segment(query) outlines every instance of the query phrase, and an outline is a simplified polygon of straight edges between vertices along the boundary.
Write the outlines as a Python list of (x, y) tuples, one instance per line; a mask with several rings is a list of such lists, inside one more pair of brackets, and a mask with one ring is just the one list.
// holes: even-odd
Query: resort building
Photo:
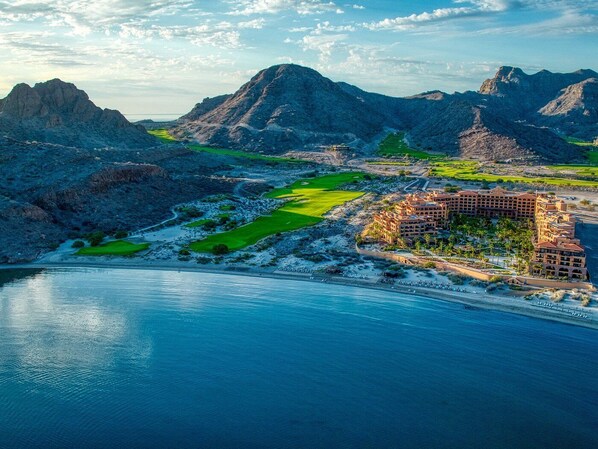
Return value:
[(492, 218), (503, 217), (516, 218), (514, 219), (524, 218), (533, 219), (535, 212), (537, 194), (517, 192), (511, 192), (498, 187), (491, 190), (465, 190), (451, 194), (436, 192), (430, 193), (429, 198), (434, 201), (446, 204), (450, 212), (473, 216), (480, 216)]
[(394, 244), (402, 240), (408, 242), (422, 238), (426, 235), (436, 236), (439, 230), (446, 228), (450, 214), (460, 214), (493, 218), (506, 217), (516, 219), (526, 219), (534, 221), (536, 229), (533, 258), (530, 270), (532, 274), (543, 276), (587, 280), (586, 258), (584, 249), (579, 240), (575, 238), (575, 217), (567, 211), (566, 203), (547, 196), (533, 193), (511, 192), (501, 188), (496, 188), (491, 190), (466, 190), (455, 193), (432, 192), (425, 194), (411, 194), (392, 208), (375, 216), (374, 220), (379, 226), (383, 240), (387, 243)]
[(437, 233), (437, 226), (435, 221), (424, 217), (413, 215), (405, 215), (396, 211), (384, 211), (374, 217), (375, 222), (381, 225), (380, 227), (384, 241), (391, 244), (397, 243), (398, 239), (403, 239), (407, 241), (422, 237), (427, 234), (435, 236)]
[[(482, 216), (491, 218), (506, 217), (518, 219), (534, 219), (538, 194), (512, 192), (499, 188), (491, 190), (466, 190), (455, 193), (432, 192), (427, 194), (410, 194), (390, 211), (378, 215), (374, 219), (380, 226), (387, 243), (394, 243), (399, 239), (412, 240), (427, 234), (436, 235), (437, 230), (444, 228), (448, 222), (450, 214), (462, 214), (472, 216)], [(430, 222), (434, 223), (434, 228), (423, 224)]]
[(537, 198), (535, 222), (537, 234), (532, 265), (532, 274), (553, 277), (586, 280), (587, 276), (586, 259), (585, 251), (579, 240), (575, 238), (575, 227), (576, 221), (574, 216), (567, 212), (567, 206), (565, 202), (552, 199), (552, 198), (542, 196)]
[(448, 223), (450, 209), (445, 203), (435, 201), (427, 197), (421, 197), (417, 195), (411, 194), (407, 196), (406, 200), (398, 204), (395, 209), (399, 215), (408, 217), (411, 216), (418, 216), (434, 222), (437, 227), (442, 228)]

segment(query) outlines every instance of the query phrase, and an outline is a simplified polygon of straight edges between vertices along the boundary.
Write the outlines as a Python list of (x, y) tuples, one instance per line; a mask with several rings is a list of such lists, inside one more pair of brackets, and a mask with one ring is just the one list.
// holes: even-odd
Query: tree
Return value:
[(96, 246), (100, 245), (103, 240), (104, 240), (105, 236), (104, 232), (100, 231), (96, 231), (88, 235), (86, 239), (87, 239), (91, 246)]
[(73, 242), (72, 247), (73, 248), (81, 248), (85, 246), (85, 243), (81, 240), (77, 240)]
[(225, 244), (217, 244), (212, 247), (212, 253), (215, 255), (224, 255), (229, 253), (229, 247)]
[(123, 230), (119, 230), (115, 232), (114, 237), (117, 239), (122, 239), (127, 237), (128, 235), (129, 234), (125, 231)]

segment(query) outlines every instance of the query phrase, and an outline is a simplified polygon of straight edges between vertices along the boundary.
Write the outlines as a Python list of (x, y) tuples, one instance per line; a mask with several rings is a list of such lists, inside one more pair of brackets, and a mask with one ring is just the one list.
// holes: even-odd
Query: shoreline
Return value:
[[(10, 265), (0, 265), (0, 270), (37, 269), (53, 269), (62, 268), (69, 269), (86, 268), (109, 269), (132, 269), (159, 271), (178, 271), (214, 274), (224, 274), (260, 278), (303, 281), (319, 284), (323, 283), (348, 286), (402, 294), (412, 295), (430, 299), (462, 304), (489, 310), (493, 310), (589, 328), (598, 330), (598, 313), (591, 308), (574, 307), (551, 303), (547, 301), (537, 303), (521, 298), (504, 295), (494, 295), (484, 292), (454, 292), (446, 290), (418, 286), (388, 285), (362, 279), (328, 276), (319, 276), (315, 277), (307, 274), (288, 272), (277, 270), (270, 271), (251, 268), (244, 269), (223, 267), (222, 269), (196, 266), (191, 266), (181, 262), (142, 263), (138, 261), (131, 263), (117, 261), (106, 263), (82, 262), (46, 262)], [(582, 310), (589, 318), (577, 317), (570, 314)]]

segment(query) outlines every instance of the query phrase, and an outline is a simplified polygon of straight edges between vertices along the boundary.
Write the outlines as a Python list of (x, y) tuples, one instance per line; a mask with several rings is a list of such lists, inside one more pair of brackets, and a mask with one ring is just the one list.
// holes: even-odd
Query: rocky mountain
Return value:
[(380, 134), (389, 123), (389, 118), (370, 103), (358, 98), (353, 94), (312, 69), (291, 64), (285, 64), (263, 69), (233, 95), (202, 102), (189, 113), (181, 118), (177, 133), (192, 137), (202, 142), (251, 150), (261, 150), (274, 153), (298, 148), (338, 142), (357, 143), (370, 141)]
[(501, 114), (539, 126), (547, 126), (558, 132), (589, 140), (594, 139), (597, 135), (596, 116), (595, 112), (598, 107), (598, 98), (596, 94), (596, 85), (598, 73), (587, 69), (569, 73), (552, 73), (546, 70), (530, 75), (525, 74), (521, 69), (510, 67), (501, 67), (494, 78), (484, 81), (479, 91), (483, 96), (482, 100), (487, 107)]
[(46, 252), (68, 238), (74, 238), (93, 231), (136, 230), (170, 217), (173, 205), (198, 199), (207, 194), (232, 192), (235, 181), (212, 175), (228, 166), (224, 157), (190, 151), (182, 146), (154, 147), (142, 151), (120, 148), (86, 149), (50, 144), (20, 142), (0, 137), (0, 263), (13, 263), (29, 261)]
[(308, 149), (331, 143), (345, 143), (357, 148), (371, 148), (390, 130), (403, 130), (410, 145), (455, 156), (472, 157), (483, 160), (512, 159), (550, 161), (569, 161), (583, 158), (580, 149), (566, 143), (558, 134), (564, 134), (590, 140), (598, 135), (596, 124), (596, 72), (587, 69), (567, 74), (552, 73), (544, 70), (532, 75), (525, 74), (521, 69), (506, 66), (499, 69), (494, 77), (483, 82), (479, 91), (450, 94), (434, 91), (403, 98), (396, 98), (368, 92), (343, 82), (335, 83), (311, 69), (291, 64), (284, 64), (262, 70), (234, 94), (204, 100), (179, 120), (174, 132), (207, 144), (268, 152), (279, 152), (292, 149)]
[(99, 108), (92, 102), (84, 91), (77, 89), (75, 85), (56, 79), (36, 84), (32, 87), (26, 84), (17, 84), (5, 99), (0, 100), (0, 135), (24, 141), (35, 141), (53, 143), (84, 148), (114, 147), (123, 148), (143, 148), (156, 145), (156, 139), (147, 133), (143, 127), (131, 124), (119, 111)]
[(218, 107), (232, 96), (231, 94), (226, 94), (211, 98), (209, 97), (204, 98), (201, 102), (196, 104), (192, 110), (187, 114), (181, 117), (181, 120), (186, 121), (196, 120), (200, 118), (200, 117)]
[(587, 140), (598, 137), (598, 78), (593, 77), (575, 84), (570, 85), (563, 89), (558, 97), (551, 101), (541, 108), (538, 112), (541, 116), (539, 122), (553, 128), (557, 128), (562, 132), (568, 135), (581, 137)]

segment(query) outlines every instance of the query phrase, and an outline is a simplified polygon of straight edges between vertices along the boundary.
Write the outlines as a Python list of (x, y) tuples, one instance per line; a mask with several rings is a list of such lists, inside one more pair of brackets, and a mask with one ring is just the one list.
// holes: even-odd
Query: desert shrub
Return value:
[(81, 248), (85, 246), (85, 243), (81, 240), (77, 240), (73, 242), (72, 247), (73, 248)]
[(463, 276), (450, 273), (452, 274), (447, 275), (447, 277), (453, 284), (458, 285), (462, 285), (465, 283), (465, 279)]
[(214, 220), (207, 220), (202, 226), (203, 229), (207, 231), (212, 231), (216, 228), (217, 224)]
[(97, 246), (101, 244), (105, 237), (105, 233), (101, 231), (97, 231), (87, 235), (86, 239), (90, 244), (92, 246)]
[(228, 253), (229, 251), (229, 247), (225, 244), (217, 244), (212, 247), (212, 253), (215, 255), (224, 255)]

